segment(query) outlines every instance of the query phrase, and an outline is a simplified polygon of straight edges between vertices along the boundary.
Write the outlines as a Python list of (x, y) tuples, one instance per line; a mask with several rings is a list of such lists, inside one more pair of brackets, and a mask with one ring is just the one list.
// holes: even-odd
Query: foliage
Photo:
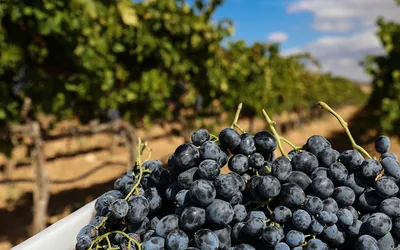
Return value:
[[(371, 55), (366, 58), (365, 65), (366, 70), (373, 78), (373, 91), (369, 100), (369, 107), (373, 109), (378, 117), (380, 132), (383, 133), (400, 135), (400, 23), (389, 21), (383, 18), (379, 18), (377, 22), (378, 28), (377, 34), (380, 39), (385, 51), (386, 52), (382, 55), (373, 56)], [(400, 4), (400, 0), (396, 2)]]
[(232, 111), (240, 101), (244, 103), (244, 113), (253, 116), (265, 107), (275, 113), (322, 99), (331, 104), (342, 103), (354, 96), (362, 97), (362, 92), (349, 81), (324, 74), (309, 72), (303, 60), (314, 60), (308, 54), (284, 57), (279, 54), (279, 45), (256, 43), (249, 45), (242, 41), (234, 41), (225, 47), (220, 44), (233, 32), (232, 22), (226, 19), (214, 24), (211, 20), (212, 14), (223, 1), (219, 0), (203, 1), (197, 0), (192, 7), (182, 0), (154, 1), (106, 0), (102, 1), (86, 0), (9, 0), (0, 8), (0, 122), (19, 122), (21, 106), (25, 97), (31, 97), (34, 111), (55, 115), (58, 119), (77, 118), (83, 122), (103, 116), (108, 109), (118, 110), (124, 118), (131, 121), (137, 125), (157, 119), (171, 119), (178, 114), (171, 111), (184, 107), (193, 107), (198, 96), (202, 95), (204, 108), (212, 108), (218, 104), (227, 111)]

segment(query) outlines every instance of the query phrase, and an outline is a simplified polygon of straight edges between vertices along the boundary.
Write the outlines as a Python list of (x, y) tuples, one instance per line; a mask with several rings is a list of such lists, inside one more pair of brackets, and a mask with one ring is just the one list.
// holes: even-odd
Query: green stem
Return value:
[(356, 143), (349, 130), (347, 122), (344, 121), (343, 118), (324, 102), (320, 101), (318, 104), (321, 108), (326, 110), (332, 114), (339, 122), (344, 129), (348, 137), (349, 138), (353, 148), (363, 154), (370, 159), (372, 159), (372, 158), (367, 151), (357, 144)]
[(268, 115), (267, 112), (263, 109), (262, 111), (264, 115), (268, 125), (272, 133), (275, 137), (278, 145), (279, 151), (280, 149), (281, 154), (289, 159), (288, 155), (287, 155), (282, 146), (281, 142), (280, 137), (275, 129), (274, 124), (275, 126), (275, 121), (274, 123)]
[(235, 126), (236, 123), (237, 125), (239, 118), (239, 116), (243, 105), (241, 102), (238, 106), (235, 116), (234, 120), (231, 126), (232, 130)]
[(291, 142), (287, 139), (282, 136), (280, 136), (280, 140), (281, 140), (286, 143), (290, 146), (295, 150), (298, 151), (302, 149), (302, 147), (298, 146), (296, 146)]
[(234, 125), (234, 127), (235, 127), (239, 129), (242, 133), (246, 133), (245, 132), (236, 122)]

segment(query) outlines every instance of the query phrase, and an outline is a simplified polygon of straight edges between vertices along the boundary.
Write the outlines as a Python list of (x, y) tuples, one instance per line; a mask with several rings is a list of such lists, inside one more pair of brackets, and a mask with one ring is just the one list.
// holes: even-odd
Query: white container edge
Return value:
[(94, 206), (95, 201), (92, 201), (76, 211), (64, 218), (58, 221), (47, 228), (31, 237), (25, 241), (14, 247), (10, 250), (55, 250), (53, 249), (62, 250), (74, 250), (76, 242), (76, 236), (79, 231), (83, 226), (87, 225), (90, 221), (95, 215), (95, 211)]

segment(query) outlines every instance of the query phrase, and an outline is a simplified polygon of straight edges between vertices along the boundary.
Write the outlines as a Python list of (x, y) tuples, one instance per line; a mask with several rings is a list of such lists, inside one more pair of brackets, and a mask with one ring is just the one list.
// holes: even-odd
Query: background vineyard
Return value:
[[(333, 107), (367, 104), (362, 112), (364, 129), (359, 128), (360, 120), (357, 112), (350, 122), (360, 139), (373, 127), (376, 133), (400, 134), (400, 39), (400, 24), (378, 19), (378, 32), (386, 51), (386, 55), (366, 57), (365, 68), (373, 77), (371, 96), (353, 81), (322, 72), (319, 63), (312, 55), (304, 53), (288, 56), (282, 55), (279, 44), (260, 42), (248, 44), (244, 41), (231, 39), (234, 29), (231, 20), (212, 21), (215, 10), (225, 1), (219, 0), (196, 0), (190, 5), (183, 0), (154, 1), (106, 0), (102, 1), (88, 0), (8, 0), (0, 6), (0, 150), (13, 163), (12, 150), (16, 145), (13, 135), (16, 127), (39, 123), (44, 142), (50, 144), (57, 139), (102, 131), (98, 126), (108, 127), (120, 119), (136, 129), (138, 134), (151, 136), (155, 127), (160, 125), (163, 129), (161, 134), (177, 134), (187, 140), (193, 127), (203, 125), (212, 130), (217, 130), (232, 117), (239, 102), (243, 103), (242, 118), (249, 121), (249, 129), (260, 128), (261, 109), (266, 108), (280, 123), (281, 129), (298, 128), (306, 118), (321, 118), (314, 104), (319, 100), (323, 100)], [(27, 155), (14, 164), (20, 166), (29, 165), (29, 151), (35, 146), (25, 132), (23, 143), (27, 142)], [(129, 148), (133, 147), (131, 135), (120, 134), (126, 140), (116, 142)], [(46, 158), (79, 156), (79, 152), (57, 153)], [(101, 139), (96, 145), (107, 147)], [(85, 152), (92, 152), (89, 148), (78, 148)], [(295, 119), (287, 119), (288, 115), (294, 115)], [(171, 143), (169, 136), (163, 143)], [(68, 123), (67, 129), (59, 129)], [(23, 232), (23, 237), (31, 234)], [(314, 132), (302, 131), (303, 134)], [(125, 158), (131, 161), (131, 156)]]

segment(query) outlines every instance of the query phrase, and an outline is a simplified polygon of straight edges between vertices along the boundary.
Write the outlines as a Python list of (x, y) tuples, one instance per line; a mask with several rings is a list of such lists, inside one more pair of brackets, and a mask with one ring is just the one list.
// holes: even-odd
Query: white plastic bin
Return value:
[(78, 232), (83, 226), (87, 225), (90, 221), (95, 215), (94, 205), (95, 201), (92, 201), (73, 213), (51, 225), (51, 226), (40, 232), (18, 245), (10, 250), (55, 250), (53, 249), (62, 250), (74, 250), (76, 242), (76, 236)]

